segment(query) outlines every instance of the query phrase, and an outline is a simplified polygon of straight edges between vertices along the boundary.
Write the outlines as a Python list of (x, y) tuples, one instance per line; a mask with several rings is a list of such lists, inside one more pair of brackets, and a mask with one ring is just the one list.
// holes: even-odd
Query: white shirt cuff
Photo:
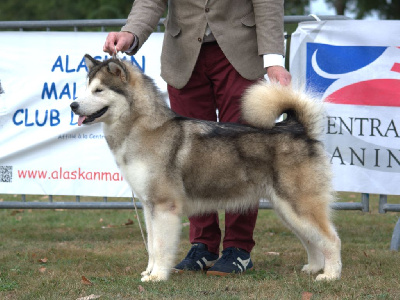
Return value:
[(138, 37), (137, 39), (135, 35), (134, 34), (134, 39), (133, 43), (130, 48), (125, 51), (124, 53), (129, 53), (133, 52), (133, 51), (136, 47), (138, 44)]
[(272, 66), (280, 66), (285, 67), (285, 60), (283, 56), (279, 54), (265, 54), (267, 55), (263, 55), (264, 67), (265, 68)]

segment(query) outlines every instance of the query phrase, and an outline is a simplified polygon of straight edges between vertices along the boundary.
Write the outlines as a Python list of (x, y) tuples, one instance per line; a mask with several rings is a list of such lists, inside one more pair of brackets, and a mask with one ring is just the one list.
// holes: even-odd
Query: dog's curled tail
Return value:
[(314, 99), (309, 95), (303, 92), (296, 90), (289, 86), (285, 86), (275, 83), (260, 82), (250, 87), (244, 94), (242, 98), (242, 118), (249, 124), (256, 127), (269, 129), (274, 127), (277, 118), (286, 111), (290, 116), (290, 112), (294, 112), (296, 120), (303, 125), (309, 137), (314, 139), (318, 139), (322, 132), (322, 122), (324, 115), (323, 103)]

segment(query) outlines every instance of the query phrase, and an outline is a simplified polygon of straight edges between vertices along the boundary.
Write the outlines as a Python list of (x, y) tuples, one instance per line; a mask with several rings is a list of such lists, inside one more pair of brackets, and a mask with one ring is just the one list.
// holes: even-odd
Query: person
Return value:
[[(119, 32), (108, 33), (103, 50), (111, 54), (120, 51), (133, 55), (140, 49), (157, 25), (164, 12), (168, 9), (161, 58), (161, 76), (167, 83), (171, 109), (182, 116), (205, 120), (225, 122), (240, 122), (240, 99), (244, 90), (267, 74), (269, 80), (278, 82), (283, 85), (290, 85), (291, 75), (284, 67), (283, 0), (254, 0), (250, 1), (236, 0), (200, 1), (192, 0), (135, 0), (126, 23)], [(186, 270), (197, 271), (207, 271), (207, 275), (225, 275), (233, 273), (242, 273), (254, 267), (249, 254), (255, 244), (253, 235), (258, 209), (243, 214), (237, 213), (225, 212), (225, 231), (222, 255), (219, 259), (219, 251), (222, 233), (219, 226), (218, 213), (189, 217), (190, 225), (189, 236), (192, 246), (186, 257), (175, 267), (175, 271), (182, 272)]]

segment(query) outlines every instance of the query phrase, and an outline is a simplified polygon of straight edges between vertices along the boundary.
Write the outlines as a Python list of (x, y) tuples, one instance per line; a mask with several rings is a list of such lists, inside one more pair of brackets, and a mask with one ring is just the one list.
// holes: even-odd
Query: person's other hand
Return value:
[(120, 32), (110, 32), (107, 37), (105, 43), (103, 47), (103, 51), (108, 53), (111, 55), (116, 54), (116, 52), (123, 52), (127, 50), (128, 50), (133, 43), (135, 38), (133, 34), (129, 32), (122, 31)]
[(279, 82), (281, 85), (286, 86), (290, 84), (291, 82), (291, 75), (284, 67), (280, 66), (271, 66), (267, 68), (267, 75), (271, 82)]

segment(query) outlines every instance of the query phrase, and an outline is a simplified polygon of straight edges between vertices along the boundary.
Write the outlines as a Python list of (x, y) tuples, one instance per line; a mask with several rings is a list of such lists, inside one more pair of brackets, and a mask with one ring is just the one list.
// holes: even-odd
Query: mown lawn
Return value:
[[(141, 283), (140, 272), (146, 268), (147, 256), (134, 211), (122, 210), (0, 210), (0, 299), (76, 299), (84, 297), (95, 299), (400, 299), (400, 253), (389, 251), (393, 229), (400, 215), (395, 213), (378, 214), (378, 196), (370, 195), (371, 212), (365, 213), (354, 211), (336, 211), (334, 219), (342, 240), (343, 271), (341, 280), (334, 282), (313, 282), (314, 277), (299, 272), (306, 261), (306, 254), (297, 238), (283, 226), (271, 210), (261, 210), (255, 231), (256, 246), (251, 254), (256, 269), (241, 276), (223, 278), (208, 277), (203, 274), (172, 275), (168, 282), (156, 283)], [(184, 225), (178, 260), (183, 258), (189, 248), (187, 219), (183, 218)], [(339, 195), (343, 201), (358, 201), (359, 195), (344, 193)], [(12, 196), (0, 195), (0, 201), (9, 201)], [(393, 203), (400, 203), (400, 198), (396, 198)]]

